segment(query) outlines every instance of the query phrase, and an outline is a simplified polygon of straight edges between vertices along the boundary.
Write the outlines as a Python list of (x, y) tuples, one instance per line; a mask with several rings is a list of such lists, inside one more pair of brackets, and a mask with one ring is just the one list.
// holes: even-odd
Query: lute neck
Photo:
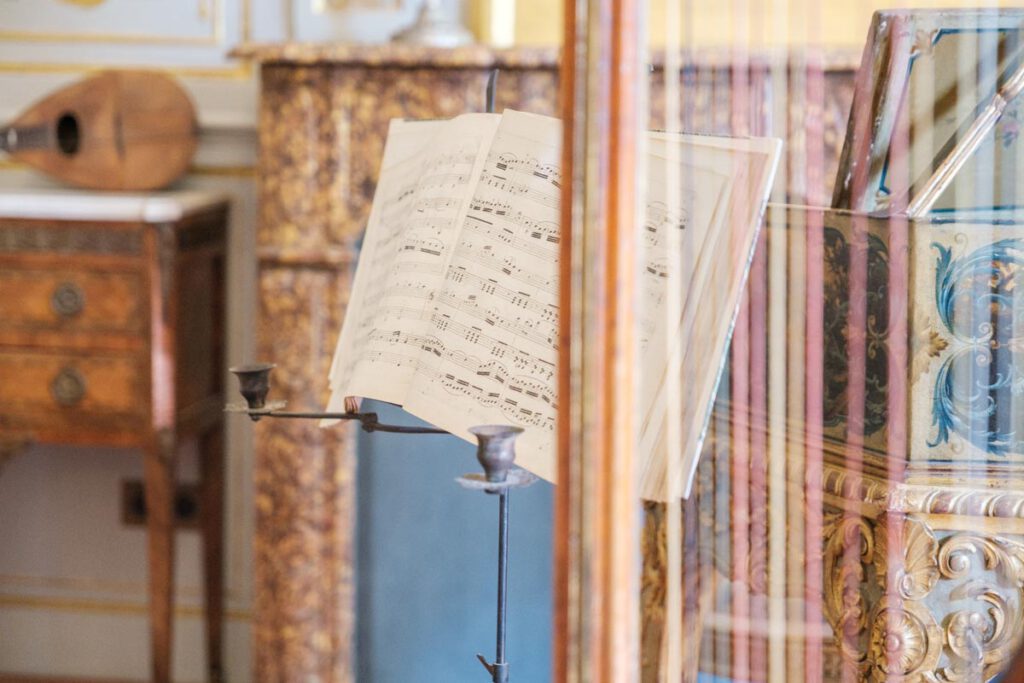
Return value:
[(46, 148), (52, 146), (53, 138), (50, 127), (44, 125), (30, 126), (18, 126), (13, 125), (0, 127), (0, 151), (8, 153), (14, 153), (21, 150)]

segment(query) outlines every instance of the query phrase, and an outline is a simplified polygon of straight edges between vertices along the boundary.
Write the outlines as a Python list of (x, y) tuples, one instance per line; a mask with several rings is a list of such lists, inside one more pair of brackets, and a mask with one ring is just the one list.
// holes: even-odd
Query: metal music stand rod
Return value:
[[(477, 458), (485, 472), (466, 474), (456, 480), (463, 488), (499, 495), (499, 516), (496, 657), (492, 664), (481, 655), (476, 656), (490, 674), (493, 683), (509, 683), (509, 664), (506, 657), (507, 621), (507, 595), (509, 524), (509, 491), (514, 488), (523, 488), (534, 483), (537, 477), (515, 466), (514, 440), (523, 430), (519, 427), (504, 425), (486, 425), (469, 428), (478, 441)], [(259, 363), (229, 368), (239, 381), (239, 390), (247, 403), (226, 406), (226, 411), (244, 413), (255, 423), (263, 418), (324, 420), (329, 419), (358, 421), (364, 431), (409, 434), (450, 434), (444, 429), (386, 424), (380, 422), (376, 413), (360, 412), (282, 411), (283, 402), (267, 403), (267, 397), (270, 387), (269, 376), (275, 365), (270, 363)]]

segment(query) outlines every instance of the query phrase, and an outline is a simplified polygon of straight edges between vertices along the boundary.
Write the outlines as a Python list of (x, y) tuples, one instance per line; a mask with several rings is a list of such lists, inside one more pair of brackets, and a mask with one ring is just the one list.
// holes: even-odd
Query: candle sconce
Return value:
[[(514, 440), (524, 429), (508, 425), (483, 425), (468, 429), (477, 439), (477, 458), (484, 472), (467, 473), (455, 480), (464, 488), (499, 496), (498, 579), (496, 630), (496, 656), (494, 662), (488, 662), (483, 655), (477, 654), (477, 658), (488, 672), (493, 683), (509, 683), (509, 664), (506, 659), (507, 613), (507, 583), (509, 552), (509, 493), (511, 489), (525, 487), (535, 483), (537, 477), (515, 466)], [(228, 404), (225, 408), (226, 412), (243, 413), (255, 422), (265, 418), (280, 419), (343, 420), (358, 422), (363, 431), (408, 434), (450, 434), (445, 429), (380, 423), (377, 413), (352, 410), (341, 412), (301, 411), (284, 411), (285, 401), (267, 401), (270, 390), (270, 373), (276, 366), (271, 363), (255, 363), (231, 367), (230, 371), (237, 377), (245, 404)]]

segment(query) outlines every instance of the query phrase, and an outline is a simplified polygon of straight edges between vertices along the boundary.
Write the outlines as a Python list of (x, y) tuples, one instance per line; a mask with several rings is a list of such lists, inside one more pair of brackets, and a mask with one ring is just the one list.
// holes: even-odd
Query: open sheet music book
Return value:
[[(411, 413), (470, 441), (469, 426), (508, 422), (526, 428), (517, 441), (517, 464), (553, 482), (557, 471), (555, 442), (559, 240), (562, 126), (560, 120), (508, 110), (503, 114), (467, 114), (448, 121), (392, 122), (347, 314), (330, 372), (331, 411), (343, 411), (348, 395), (397, 403)], [(641, 372), (641, 490), (648, 499), (685, 494), (699, 453), (747, 268), (781, 147), (780, 141), (651, 133), (648, 142), (646, 223), (643, 232), (639, 317)], [(667, 371), (681, 381), (684, 400), (675, 402)], [(670, 244), (680, 257), (670, 259)]]

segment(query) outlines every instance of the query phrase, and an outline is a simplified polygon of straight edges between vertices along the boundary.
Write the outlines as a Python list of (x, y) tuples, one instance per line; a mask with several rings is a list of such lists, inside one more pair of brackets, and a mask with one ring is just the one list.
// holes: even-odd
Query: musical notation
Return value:
[(553, 476), (549, 457), (556, 412), (554, 393), (558, 338), (558, 287), (561, 124), (557, 120), (511, 112), (504, 113), (466, 210), (464, 224), (453, 246), (440, 289), (432, 301), (428, 336), (435, 337), (426, 347), (415, 376), (410, 401), (419, 416), (438, 424), (471, 418), (479, 423), (510, 422), (527, 428), (519, 440), (522, 464), (543, 476)]
[[(523, 452), (550, 450), (550, 429), (554, 422), (554, 371), (558, 347), (558, 286), (561, 125), (555, 120), (508, 112), (490, 139), (483, 135), (475, 155), (463, 149), (454, 153), (420, 152), (397, 164), (385, 163), (357, 279), (362, 299), (372, 302), (365, 315), (345, 321), (354, 328), (349, 348), (367, 381), (403, 383), (401, 403), (421, 417), (447, 428), (505, 420), (527, 427), (545, 427), (524, 433)], [(673, 262), (667, 255), (671, 231), (685, 235), (691, 218), (688, 203), (670, 206), (654, 193), (648, 203), (643, 230), (645, 257), (642, 270), (645, 296), (653, 308), (641, 312), (641, 344), (645, 346), (659, 320), (651, 312), (663, 301)], [(355, 381), (341, 381), (352, 394), (372, 388)]]
[(393, 395), (403, 395), (414, 372), (429, 322), (431, 298), (445, 280), (445, 268), (467, 203), (486, 156), (487, 145), (497, 124), (491, 117), (482, 116), (463, 118), (459, 127), (441, 122), (394, 122), (389, 133), (359, 269), (353, 288), (352, 301), (332, 366), (331, 383), (333, 391), (344, 390), (353, 395), (370, 395), (369, 382), (388, 381)]

